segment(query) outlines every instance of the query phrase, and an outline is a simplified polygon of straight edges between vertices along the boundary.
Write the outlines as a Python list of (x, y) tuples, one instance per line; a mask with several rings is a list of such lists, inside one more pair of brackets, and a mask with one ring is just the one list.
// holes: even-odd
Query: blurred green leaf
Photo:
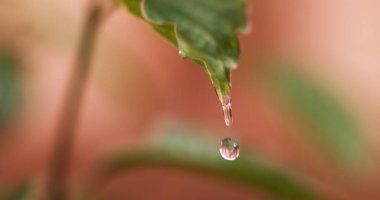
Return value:
[(21, 79), (20, 74), (20, 65), (16, 56), (8, 51), (0, 49), (0, 130), (6, 127), (7, 124), (12, 118), (16, 112), (20, 104), (20, 83)]
[(139, 0), (122, 0), (129, 11), (136, 16), (150, 23), (155, 30), (172, 43), (177, 46), (180, 52), (181, 56), (192, 59), (206, 70), (212, 81), (220, 100), (230, 91), (230, 70), (236, 68), (240, 52), (237, 31), (244, 31), (247, 25), (245, 14), (245, 5), (243, 0), (147, 0), (143, 1)]
[(25, 200), (25, 198), (29, 195), (30, 189), (30, 184), (24, 183), (10, 190), (5, 190), (7, 191), (0, 190), (0, 200)]
[[(288, 170), (275, 165), (261, 159), (257, 156), (242, 151), (239, 158), (234, 161), (227, 161), (222, 159), (219, 153), (219, 145), (218, 140), (205, 137), (206, 133), (196, 129), (192, 129), (176, 126), (178, 127), (169, 127), (158, 134), (158, 138), (154, 139), (144, 148), (139, 150), (123, 152), (112, 156), (107, 162), (107, 173), (111, 177), (119, 173), (137, 168), (149, 166), (162, 166), (182, 169), (215, 177), (228, 181), (230, 183), (239, 183), (249, 188), (263, 190), (267, 195), (277, 199), (291, 199), (304, 200), (323, 199), (305, 180)], [(198, 136), (193, 133), (200, 133)], [(240, 146), (244, 149), (244, 144)]]
[(271, 85), (273, 90), (289, 109), (291, 114), (300, 124), (306, 131), (315, 144), (320, 150), (324, 151), (326, 155), (336, 161), (348, 169), (361, 169), (366, 163), (366, 154), (364, 142), (360, 136), (360, 132), (356, 123), (347, 111), (343, 108), (342, 103), (335, 98), (325, 89), (306, 76), (292, 71), (292, 67), (280, 62), (274, 64), (276, 70), (273, 74)]

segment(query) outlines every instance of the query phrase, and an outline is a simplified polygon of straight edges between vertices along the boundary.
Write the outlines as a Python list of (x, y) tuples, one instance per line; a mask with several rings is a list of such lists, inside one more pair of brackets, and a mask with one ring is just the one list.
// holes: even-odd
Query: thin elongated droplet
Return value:
[(224, 119), (226, 126), (231, 126), (233, 122), (232, 107), (230, 97), (227, 95), (226, 95), (222, 102), (222, 107), (224, 115)]
[(219, 148), (221, 156), (226, 160), (227, 160), (231, 161), (236, 159), (239, 155), (240, 151), (240, 148), (238, 142), (230, 138), (226, 138), (221, 141), (220, 150)]

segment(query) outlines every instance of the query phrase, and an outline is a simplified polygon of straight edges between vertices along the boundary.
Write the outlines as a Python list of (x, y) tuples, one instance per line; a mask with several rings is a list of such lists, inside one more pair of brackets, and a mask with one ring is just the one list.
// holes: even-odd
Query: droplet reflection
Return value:
[(219, 148), (221, 156), (226, 160), (227, 160), (231, 161), (236, 159), (239, 155), (240, 151), (240, 148), (238, 142), (230, 138), (226, 138), (221, 141), (220, 150)]

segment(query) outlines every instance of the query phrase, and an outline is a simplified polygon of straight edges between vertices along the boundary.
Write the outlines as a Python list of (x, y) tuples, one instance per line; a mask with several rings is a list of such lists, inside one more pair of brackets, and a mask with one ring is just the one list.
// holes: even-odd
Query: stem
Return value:
[(65, 99), (62, 113), (57, 131), (57, 136), (53, 152), (53, 156), (51, 162), (51, 170), (49, 175), (47, 196), (49, 200), (66, 200), (68, 195), (67, 192), (67, 183), (74, 137), (74, 133), (77, 123), (81, 101), (89, 72), (92, 53), (97, 29), (100, 19), (100, 4), (93, 4), (90, 9), (86, 19), (77, 57), (77, 62), (75, 67), (73, 70), (71, 79)]

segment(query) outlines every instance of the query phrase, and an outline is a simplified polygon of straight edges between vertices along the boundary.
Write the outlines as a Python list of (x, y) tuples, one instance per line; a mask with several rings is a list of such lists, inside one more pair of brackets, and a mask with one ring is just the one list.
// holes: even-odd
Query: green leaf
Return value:
[[(139, 150), (123, 152), (112, 156), (107, 162), (106, 168), (109, 178), (123, 172), (137, 168), (149, 166), (161, 166), (181, 169), (203, 174), (224, 180), (230, 183), (238, 183), (254, 190), (259, 189), (263, 191), (269, 196), (278, 199), (294, 199), (303, 200), (323, 199), (310, 185), (306, 180), (284, 168), (272, 164), (267, 160), (260, 159), (257, 155), (242, 151), (239, 158), (234, 161), (229, 161), (223, 160), (219, 154), (219, 140), (205, 137), (208, 134), (198, 129), (190, 129), (187, 127), (171, 126), (154, 135), (159, 136), (153, 139), (146, 147)], [(245, 148), (244, 144), (240, 147)], [(196, 136), (194, 133), (200, 133)]]
[(21, 81), (20, 64), (16, 56), (8, 51), (0, 49), (0, 133), (2, 132), (1, 129), (5, 128), (15, 114), (19, 107), (21, 98), (20, 99), (21, 93), (20, 83)]
[(142, 19), (143, 19), (142, 13), (141, 10), (141, 6), (142, 8), (141, 1), (143, 0), (123, 0), (123, 1), (125, 4), (130, 13)]
[(274, 64), (276, 72), (272, 74), (271, 83), (272, 89), (287, 107), (292, 117), (296, 119), (309, 137), (314, 143), (315, 147), (324, 152), (327, 157), (341, 165), (347, 169), (363, 169), (368, 163), (368, 159), (364, 141), (360, 136), (360, 131), (356, 122), (350, 114), (346, 111), (341, 102), (320, 85), (303, 74), (292, 72), (292, 67), (285, 63), (280, 62)]
[(223, 101), (230, 91), (230, 71), (237, 67), (240, 52), (237, 31), (245, 31), (247, 26), (245, 14), (245, 5), (243, 0), (147, 0), (143, 1), (139, 0), (123, 0), (123, 2), (131, 13), (140, 18), (150, 23), (155, 30), (172, 43), (177, 46), (182, 57), (189, 58), (202, 66), (207, 72), (212, 81), (220, 100)]

